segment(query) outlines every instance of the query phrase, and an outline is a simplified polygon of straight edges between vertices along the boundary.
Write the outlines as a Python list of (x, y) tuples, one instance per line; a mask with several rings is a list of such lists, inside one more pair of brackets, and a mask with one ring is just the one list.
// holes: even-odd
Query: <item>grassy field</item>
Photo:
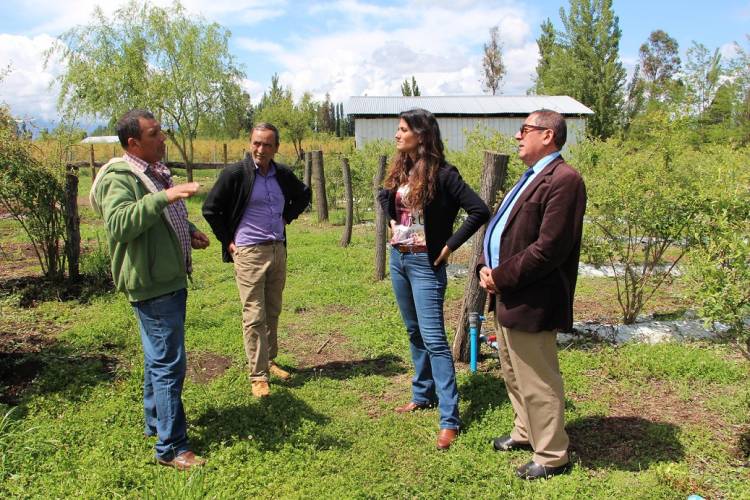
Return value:
[[(235, 139), (195, 139), (194, 144), (194, 161), (221, 163), (223, 159), (223, 145), (227, 144), (227, 158), (230, 163), (240, 160), (249, 149), (249, 137), (243, 137)], [(305, 139), (302, 144), (305, 151), (320, 150), (326, 154), (343, 153), (351, 152), (354, 148), (354, 137), (337, 138), (326, 134), (317, 134)], [(114, 156), (120, 156), (123, 152), (118, 142), (114, 144), (97, 144), (93, 145), (95, 161), (105, 162)], [(70, 148), (70, 161), (90, 161), (90, 145), (83, 145), (79, 144)], [(283, 141), (280, 146), (279, 155), (284, 162), (294, 162), (295, 152), (292, 143), (288, 141)], [(167, 154), (170, 161), (182, 161), (178, 148), (171, 143), (167, 141)], [(47, 151), (54, 147), (54, 141), (36, 141), (35, 144), (43, 151)]]
[[(575, 466), (572, 474), (530, 484), (516, 479), (512, 468), (529, 460), (528, 452), (493, 453), (489, 439), (509, 432), (513, 418), (496, 359), (488, 352), (474, 375), (463, 365), (457, 366), (464, 432), (448, 453), (435, 451), (438, 416), (435, 409), (408, 416), (394, 414), (393, 407), (410, 399), (410, 365), (407, 340), (388, 282), (372, 280), (373, 236), (370, 226), (356, 226), (350, 248), (337, 247), (342, 227), (317, 224), (313, 213), (289, 226), (289, 266), (280, 331), (280, 363), (295, 370), (289, 382), (272, 381), (272, 395), (261, 402), (251, 397), (241, 340), (240, 311), (231, 266), (221, 263), (219, 244), (194, 254), (195, 273), (189, 291), (187, 329), (189, 372), (184, 397), (193, 446), (210, 461), (205, 469), (185, 474), (153, 464), (153, 440), (142, 437), (142, 355), (133, 311), (121, 295), (109, 293), (58, 294), (30, 276), (37, 272), (18, 230), (10, 220), (0, 220), (3, 275), (0, 285), (0, 365), (3, 383), (0, 431), (0, 497), (306, 498), (683, 498), (694, 492), (708, 498), (750, 498), (750, 471), (746, 457), (750, 428), (750, 367), (727, 346), (707, 343), (619, 346), (584, 344), (564, 347), (559, 354), (566, 387), (566, 418)], [(617, 319), (618, 309), (611, 280), (582, 278), (576, 311), (577, 319)], [(669, 313), (686, 307), (678, 282), (665, 288), (645, 312)], [(82, 206), (83, 237), (92, 248), (102, 228), (89, 209)], [(463, 280), (450, 280), (446, 316), (453, 319), (463, 294)], [(201, 196), (188, 203), (192, 218), (207, 233), (208, 226), (199, 216)], [(82, 178), (82, 195), (91, 183)], [(213, 174), (201, 173), (209, 184)]]

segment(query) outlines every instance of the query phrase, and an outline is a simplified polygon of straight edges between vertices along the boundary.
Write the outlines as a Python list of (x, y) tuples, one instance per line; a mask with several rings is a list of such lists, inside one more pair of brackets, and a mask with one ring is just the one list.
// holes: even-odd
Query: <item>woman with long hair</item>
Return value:
[[(415, 374), (412, 380), (412, 401), (395, 409), (399, 413), (408, 413), (437, 405), (440, 413), (440, 429), (437, 442), (438, 449), (448, 449), (457, 436), (460, 426), (457, 389), (453, 359), (444, 328), (443, 306), (447, 282), (446, 268), (448, 257), (489, 219), (490, 213), (485, 203), (464, 181), (456, 168), (446, 162), (438, 123), (433, 114), (423, 109), (414, 109), (400, 113), (398, 129), (395, 136), (397, 152), (378, 198), (390, 220), (391, 234), (390, 272), (394, 293), (408, 334)], [(460, 207), (469, 215), (454, 234), (453, 226)]]

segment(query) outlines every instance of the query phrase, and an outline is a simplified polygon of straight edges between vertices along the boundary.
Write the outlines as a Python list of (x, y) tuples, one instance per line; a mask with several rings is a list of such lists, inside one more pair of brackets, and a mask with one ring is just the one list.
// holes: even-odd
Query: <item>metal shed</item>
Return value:
[(113, 143), (119, 143), (119, 139), (118, 136), (90, 136), (83, 139), (80, 143), (83, 144), (99, 144), (104, 143), (108, 144)]
[(463, 150), (466, 143), (465, 132), (474, 130), (477, 125), (496, 130), (510, 136), (514, 135), (530, 112), (540, 109), (550, 109), (559, 112), (565, 116), (568, 128), (568, 137), (567, 144), (575, 144), (585, 129), (587, 116), (594, 114), (592, 110), (569, 96), (424, 96), (412, 97), (390, 96), (356, 96), (350, 98), (345, 107), (346, 112), (354, 121), (356, 147), (360, 148), (370, 141), (382, 139), (393, 140), (398, 123), (398, 113), (413, 108), (423, 108), (429, 110), (437, 117), (444, 143), (449, 150)]

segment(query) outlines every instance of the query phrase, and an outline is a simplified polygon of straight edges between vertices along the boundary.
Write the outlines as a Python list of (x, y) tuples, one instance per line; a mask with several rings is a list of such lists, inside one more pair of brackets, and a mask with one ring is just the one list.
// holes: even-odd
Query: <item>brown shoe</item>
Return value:
[(200, 467), (206, 464), (206, 460), (199, 457), (192, 451), (186, 451), (171, 459), (173, 460), (165, 460), (157, 458), (157, 462), (162, 465), (175, 468), (181, 471), (185, 471), (195, 467)]
[(404, 405), (396, 408), (393, 410), (397, 413), (408, 413), (426, 409), (433, 407), (433, 404), (429, 403), (416, 403), (412, 401)]
[(268, 382), (263, 380), (259, 380), (257, 381), (251, 381), (251, 385), (252, 393), (254, 397), (259, 398), (266, 397), (270, 395), (270, 390)]
[(291, 375), (290, 373), (284, 370), (272, 360), (269, 364), (269, 370), (270, 374), (275, 376), (283, 380), (288, 380)]
[(441, 429), (438, 435), (437, 442), (437, 448), (440, 450), (448, 450), (453, 442), (458, 436), (458, 429)]

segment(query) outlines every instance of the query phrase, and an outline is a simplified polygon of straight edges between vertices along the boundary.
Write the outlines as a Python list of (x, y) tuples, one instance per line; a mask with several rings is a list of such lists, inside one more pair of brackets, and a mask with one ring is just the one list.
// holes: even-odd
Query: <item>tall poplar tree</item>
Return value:
[(402, 92), (402, 96), (420, 96), (421, 92), (417, 84), (416, 80), (413, 75), (410, 83), (407, 78), (402, 84), (401, 90)]
[(542, 23), (540, 36), (537, 40), (539, 55), (536, 71), (535, 85), (533, 89), (533, 93), (541, 95), (551, 93), (546, 90), (545, 85), (550, 83), (552, 79), (548, 72), (552, 69), (552, 62), (556, 55), (555, 51), (560, 52), (558, 44), (554, 27), (549, 17)]
[(569, 95), (592, 109), (595, 114), (587, 119), (587, 131), (592, 137), (606, 138), (614, 134), (619, 127), (623, 101), (623, 88), (625, 81), (625, 71), (619, 59), (619, 43), (621, 36), (619, 21), (612, 8), (612, 0), (570, 0), (569, 10), (560, 9), (560, 16), (563, 28), (559, 33), (553, 31), (549, 20), (543, 24), (540, 48), (540, 54), (543, 58), (537, 68), (537, 89), (548, 95), (562, 94)]
[(334, 105), (331, 101), (329, 92), (325, 94), (325, 100), (320, 105), (318, 109), (318, 130), (325, 132), (335, 132), (335, 116), (333, 110)]
[(704, 45), (694, 41), (687, 51), (687, 59), (685, 67), (685, 78), (687, 86), (689, 100), (694, 112), (699, 116), (703, 114), (713, 100), (725, 71), (722, 62), (722, 58), (718, 48), (712, 52)]

